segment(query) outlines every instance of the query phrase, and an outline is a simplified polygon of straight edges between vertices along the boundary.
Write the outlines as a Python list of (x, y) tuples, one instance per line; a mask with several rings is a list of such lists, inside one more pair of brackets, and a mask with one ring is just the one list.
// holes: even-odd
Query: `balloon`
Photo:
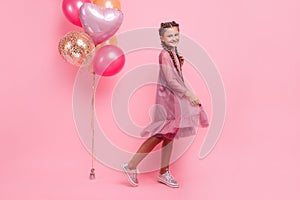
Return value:
[(80, 9), (80, 18), (83, 28), (85, 31), (87, 33), (91, 36), (94, 41), (95, 45), (96, 45), (106, 40), (115, 34), (116, 32), (119, 28), (123, 20), (123, 13), (120, 11), (115, 9), (109, 8), (105, 8), (103, 9), (94, 4), (89, 3), (85, 3)]
[(125, 58), (124, 54), (122, 50), (116, 46), (112, 45), (105, 45), (96, 52), (93, 63), (93, 68), (95, 73), (99, 75), (106, 76), (111, 76), (117, 74), (123, 67), (125, 62)]
[(62, 57), (65, 60), (71, 64), (75, 65), (76, 66), (86, 66), (91, 64), (93, 60), (93, 58), (95, 54), (95, 46), (91, 38), (86, 33), (73, 31), (68, 33), (60, 40), (58, 48), (59, 48), (59, 53)]
[(92, 3), (97, 5), (101, 7), (102, 8), (114, 8), (120, 10), (121, 10), (121, 6), (119, 1), (117, 0), (93, 0)]
[(69, 21), (75, 25), (80, 26), (81, 28), (80, 16), (80, 12), (79, 10), (81, 6), (85, 3), (89, 3), (92, 1), (88, 0), (63, 0), (62, 5), (62, 9), (65, 16)]
[(102, 47), (106, 45), (113, 45), (117, 46), (118, 43), (117, 40), (116, 36), (113, 36), (113, 37), (103, 42), (96, 46), (96, 51)]

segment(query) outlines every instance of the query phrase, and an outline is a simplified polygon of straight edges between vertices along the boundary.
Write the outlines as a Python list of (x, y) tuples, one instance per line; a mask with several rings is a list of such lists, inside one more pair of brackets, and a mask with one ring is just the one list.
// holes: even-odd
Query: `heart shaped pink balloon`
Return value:
[(94, 41), (95, 45), (99, 44), (110, 38), (110, 37), (114, 35), (119, 28), (123, 20), (123, 13), (120, 11), (113, 8), (102, 8), (96, 5), (96, 4), (89, 3), (85, 3), (81, 6), (80, 11), (80, 18), (82, 25), (83, 28), (87, 34), (89, 34)]

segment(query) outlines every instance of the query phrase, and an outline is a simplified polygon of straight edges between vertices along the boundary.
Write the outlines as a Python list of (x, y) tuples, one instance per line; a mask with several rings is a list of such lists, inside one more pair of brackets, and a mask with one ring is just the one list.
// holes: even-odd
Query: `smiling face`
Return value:
[(161, 41), (162, 41), (168, 46), (171, 48), (174, 48), (178, 45), (179, 41), (179, 31), (178, 27), (171, 27), (169, 28), (165, 28), (165, 31), (163, 35), (164, 36), (160, 36)]

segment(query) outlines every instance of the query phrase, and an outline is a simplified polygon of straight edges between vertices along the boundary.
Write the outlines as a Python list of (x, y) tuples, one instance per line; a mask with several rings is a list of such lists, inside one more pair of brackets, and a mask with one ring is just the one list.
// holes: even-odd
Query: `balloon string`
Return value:
[(92, 168), (94, 168), (94, 131), (95, 133), (94, 128), (94, 113), (95, 113), (94, 109), (94, 105), (95, 91), (95, 72), (93, 72), (93, 76), (92, 89), (92, 93), (91, 108), (91, 122), (92, 138)]

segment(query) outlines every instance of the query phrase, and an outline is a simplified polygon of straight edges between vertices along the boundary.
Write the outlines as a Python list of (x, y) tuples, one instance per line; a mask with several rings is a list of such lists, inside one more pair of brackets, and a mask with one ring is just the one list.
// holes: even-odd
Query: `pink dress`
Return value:
[[(185, 92), (189, 90), (182, 79), (178, 74), (174, 65), (172, 59), (167, 51), (163, 49), (159, 55), (159, 62), (160, 66), (156, 94), (156, 98), (153, 117), (151, 123), (142, 130), (141, 135), (143, 137), (155, 135), (159, 137), (163, 137), (171, 139), (194, 135), (196, 131), (195, 127), (200, 126), (206, 127), (201, 124), (199, 120), (202, 107), (197, 106), (193, 106), (188, 99), (184, 96)], [(173, 53), (178, 67), (180, 71), (180, 67), (179, 61), (174, 50)]]

